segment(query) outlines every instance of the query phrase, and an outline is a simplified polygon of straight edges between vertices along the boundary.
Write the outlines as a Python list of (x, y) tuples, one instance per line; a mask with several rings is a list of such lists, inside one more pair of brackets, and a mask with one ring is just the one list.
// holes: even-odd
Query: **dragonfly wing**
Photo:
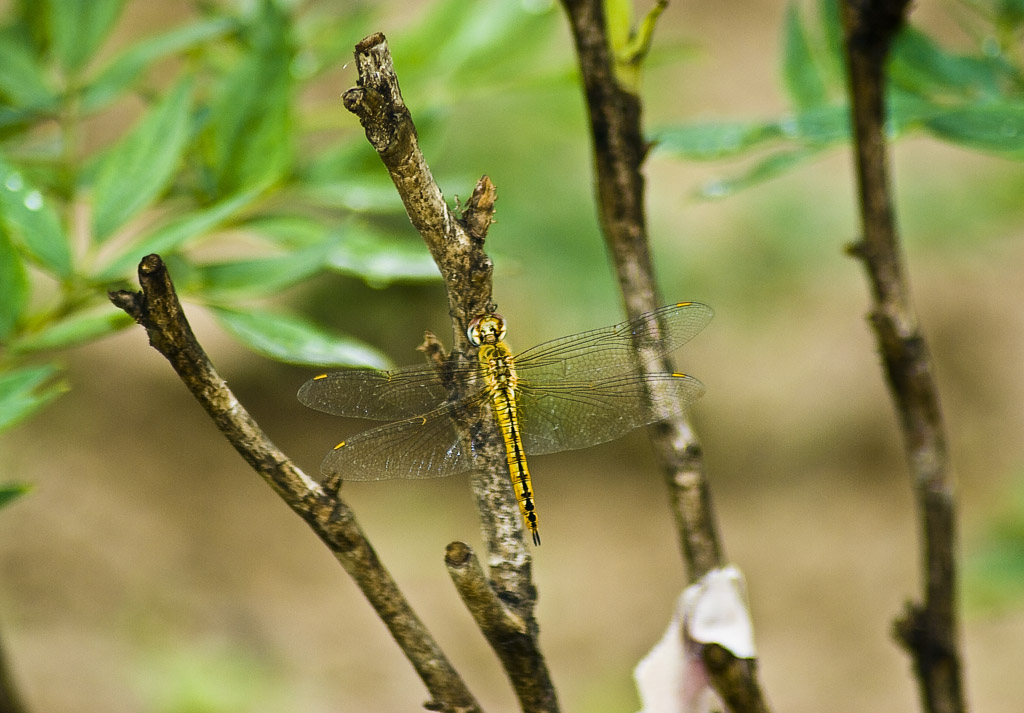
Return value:
[(559, 381), (599, 380), (619, 375), (636, 374), (643, 358), (637, 349), (644, 349), (647, 359), (672, 352), (697, 334), (710, 320), (713, 314), (711, 308), (701, 303), (689, 302), (669, 305), (618, 324), (549, 341), (516, 355), (515, 362), (520, 379), (538, 384)]
[(639, 375), (631, 374), (591, 382), (569, 381), (542, 387), (523, 386), (517, 399), (524, 448), (527, 454), (542, 454), (583, 448), (613, 440), (636, 428), (673, 416), (704, 393), (704, 386), (696, 379), (687, 375), (667, 374)]
[(467, 405), (449, 404), (419, 417), (409, 418), (365, 431), (354, 436), (338, 446), (327, 455), (321, 465), (321, 473), (331, 479), (354, 481), (372, 481), (396, 478), (422, 479), (446, 476), (472, 469), (474, 464), (474, 454), (463, 441), (460, 426), (461, 416), (467, 412)]
[(433, 366), (415, 366), (406, 368), (386, 371), (382, 370), (355, 369), (324, 374), (309, 380), (300, 389), (297, 395), (299, 401), (308, 407), (333, 415), (381, 420), (403, 419), (433, 411), (449, 396)]

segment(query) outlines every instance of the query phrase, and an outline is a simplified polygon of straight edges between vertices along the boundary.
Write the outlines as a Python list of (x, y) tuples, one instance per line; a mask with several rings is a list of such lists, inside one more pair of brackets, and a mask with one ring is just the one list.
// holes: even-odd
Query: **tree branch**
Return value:
[[(359, 74), (357, 86), (344, 93), (345, 107), (359, 118), (367, 137), (387, 169), (415, 228), (419, 231), (440, 270), (446, 286), (453, 325), (453, 359), (464, 359), (471, 349), (465, 330), (472, 319), (486, 312), (491, 304), (492, 262), (482, 250), (497, 194), (488, 177), (483, 176), (459, 219), (450, 211), (420, 149), (414, 124), (402, 97), (385, 36), (378, 32), (358, 42), (355, 54)], [(506, 670), (526, 711), (557, 711), (555, 692), (537, 642), (537, 627), (534, 615), (536, 591), (532, 582), (532, 562), (522, 538), (522, 523), (505, 462), (504, 445), (494, 419), (485, 417), (472, 430), (473, 447), (492, 467), (472, 474), (471, 482), (489, 555), (490, 581), (487, 596), (503, 603), (524, 626), (523, 633), (530, 641), (530, 660), (519, 658), (506, 659), (506, 653), (488, 636), (501, 661), (514, 666)], [(450, 384), (454, 397), (466, 385)], [(465, 547), (460, 542), (451, 547)]]
[[(641, 168), (649, 147), (642, 134), (640, 99), (617, 81), (603, 10), (603, 0), (561, 0), (568, 14), (578, 56), (588, 106), (594, 152), (598, 213), (606, 245), (614, 263), (627, 312), (631, 318), (656, 308), (663, 302), (656, 289), (644, 208), (644, 179)], [(652, 441), (670, 493), (680, 542), (691, 582), (697, 581), (709, 571), (724, 564), (700, 443), (685, 413), (651, 428)], [(721, 657), (705, 661), (719, 695), (736, 711), (767, 711), (758, 685), (752, 661), (736, 658), (723, 649)], [(648, 362), (644, 368), (652, 372), (674, 371), (665, 358)]]
[(898, 413), (917, 500), (923, 555), (924, 604), (908, 604), (906, 613), (895, 623), (895, 634), (914, 660), (924, 708), (930, 713), (958, 713), (965, 710), (958, 648), (955, 497), (942, 417), (929, 352), (919, 328), (903, 266), (890, 191), (884, 131), (884, 68), (892, 40), (903, 25), (908, 1), (846, 0), (843, 11), (855, 142), (855, 154), (863, 232), (862, 240), (850, 252), (862, 260), (871, 286), (873, 303), (870, 319), (884, 362), (886, 377)]
[(492, 648), (498, 655), (513, 685), (523, 711), (558, 711), (553, 685), (544, 666), (538, 666), (537, 662), (544, 659), (537, 645), (536, 625), (521, 618), (497, 597), (472, 549), (463, 543), (455, 542), (447, 547), (445, 562), (456, 589)]
[(355, 58), (359, 74), (357, 86), (346, 91), (343, 97), (344, 106), (359, 118), (369, 142), (378, 153), (393, 181), (413, 225), (423, 238), (444, 279), (448, 292), (453, 322), (453, 337), (456, 350), (464, 352), (470, 347), (464, 330), (472, 319), (484, 313), (490, 302), (493, 265), (482, 247), (493, 210), (495, 190), (486, 175), (478, 184), (461, 221), (450, 211), (419, 147), (417, 133), (409, 110), (404, 103), (388, 46), (384, 34), (376, 33), (361, 40), (355, 47)]
[(343, 500), (327, 493), (274, 446), (228, 388), (195, 338), (186, 319), (164, 263), (156, 254), (142, 259), (139, 268), (140, 292), (120, 291), (109, 294), (111, 301), (130, 315), (147, 331), (151, 345), (165, 356), (186, 386), (207, 412), (223, 434), (244, 459), (313, 530), (332, 552), (373, 606), (423, 681), (432, 697), (429, 708), (453, 712), (479, 712), (479, 706), (434, 640), (409, 605), (356, 522), (353, 512)]
[[(656, 289), (644, 208), (644, 179), (641, 168), (649, 147), (641, 132), (641, 104), (638, 97), (621, 87), (616, 79), (607, 37), (602, 0), (563, 0), (570, 22), (582, 74), (589, 113), (594, 152), (598, 212), (603, 235), (615, 268), (628, 316), (635, 317), (659, 307), (663, 302)], [(684, 415), (653, 428), (655, 446), (672, 496), (679, 538), (692, 582), (721, 564), (723, 559), (705, 475), (701, 446)], [(672, 371), (664, 360), (656, 360), (647, 369), (652, 372)]]

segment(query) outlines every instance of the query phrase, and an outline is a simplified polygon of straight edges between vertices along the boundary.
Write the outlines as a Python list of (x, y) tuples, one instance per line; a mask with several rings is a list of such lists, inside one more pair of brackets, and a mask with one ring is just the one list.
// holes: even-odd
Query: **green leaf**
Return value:
[(49, 19), (50, 13), (47, 1), (18, 0), (17, 2), (8, 4), (13, 6), (13, 17), (10, 24), (19, 29), (24, 39), (33, 49), (34, 54), (41, 58), (47, 54), (49, 45)]
[(33, 487), (27, 484), (11, 483), (0, 483), (0, 508), (2, 508), (21, 496), (31, 491)]
[[(546, 54), (544, 44), (558, 29), (558, 15), (551, 7), (540, 4), (506, 2), (488, 3), (447, 0), (427, 4), (426, 15), (390, 41), (395, 63), (408, 86), (406, 91), (420, 96), (406, 96), (407, 103), (421, 107), (417, 113), (417, 128), (422, 132), (428, 107), (446, 108), (453, 102), (465, 99), (467, 91), (478, 91), (482, 86), (490, 93), (521, 81), (526, 74), (525, 68), (537, 67), (537, 57)], [(446, 42), (438, 43), (436, 38), (444, 36)], [(551, 64), (545, 64), (545, 72), (551, 70)]]
[(303, 280), (320, 270), (325, 262), (330, 245), (319, 244), (306, 249), (272, 257), (205, 264), (196, 266), (184, 288), (188, 291), (219, 299), (260, 296), (272, 294)]
[(784, 53), (782, 71), (785, 86), (795, 106), (799, 109), (804, 110), (824, 106), (828, 101), (828, 93), (824, 74), (812, 51), (810, 41), (796, 5), (791, 2), (787, 8), (785, 23)]
[(404, 214), (405, 210), (393, 184), (378, 171), (373, 175), (356, 175), (349, 178), (315, 183), (309, 182), (296, 186), (297, 192), (322, 205), (341, 208), (347, 211), (358, 213), (387, 214), (396, 215)]
[(1024, 0), (995, 0), (994, 4), (996, 12), (997, 24), (1008, 30), (1018, 27), (1024, 23)]
[(2, 226), (0, 226), (0, 342), (6, 341), (13, 332), (23, 312), (29, 296), (29, 285), (24, 265), (20, 256)]
[(820, 0), (818, 9), (821, 23), (821, 30), (825, 51), (824, 58), (831, 83), (845, 87), (847, 79), (845, 56), (845, 49), (844, 32), (842, 24), (842, 11), (840, 0)]
[(224, 81), (210, 110), (209, 123), (203, 138), (207, 154), (207, 168), (211, 174), (215, 195), (227, 195), (238, 191), (264, 187), (280, 179), (290, 166), (292, 154), (291, 108), (292, 102), (291, 66), (294, 54), (289, 35), (290, 19), (273, 0), (262, 0), (256, 21), (249, 31), (250, 50)]
[[(322, 222), (301, 216), (276, 215), (262, 217), (247, 223), (245, 227), (273, 240), (281, 248), (297, 251), (293, 259), (297, 262), (308, 260), (310, 266), (319, 258), (319, 266), (328, 266), (336, 271), (353, 275), (374, 286), (383, 286), (398, 281), (434, 281), (440, 278), (438, 269), (421, 242), (396, 239), (392, 236), (383, 234), (370, 225), (354, 221), (333, 229), (324, 226)], [(285, 273), (293, 268), (283, 267)]]
[(238, 309), (212, 308), (212, 312), (220, 324), (238, 340), (255, 351), (276, 360), (294, 364), (324, 366), (364, 366), (382, 368), (389, 366), (387, 358), (379, 351), (356, 339), (331, 335), (312, 323), (298, 317), (265, 311), (251, 312)]
[[(405, 77), (405, 67), (414, 72), (421, 71), (429, 72), (438, 60), (439, 50), (446, 50), (450, 47), (457, 47), (462, 44), (459, 40), (461, 30), (476, 3), (467, 4), (464, 0), (436, 0), (424, 6), (424, 14), (397, 36), (389, 36), (389, 45), (394, 45), (392, 52), (399, 52), (394, 57), (396, 65)], [(438, 46), (437, 37), (446, 37), (443, 48)]]
[(838, 106), (827, 106), (805, 110), (793, 117), (788, 117), (779, 121), (778, 125), (782, 136), (802, 143), (823, 146), (829, 146), (848, 141), (852, 135), (849, 108), (845, 104)]
[(714, 122), (686, 124), (664, 127), (654, 131), (651, 138), (655, 145), (656, 150), (666, 152), (677, 157), (693, 160), (715, 160), (744, 153), (755, 146), (780, 139), (781, 135), (777, 122), (734, 122), (722, 121)]
[(5, 431), (41, 408), (58, 396), (65, 392), (67, 388), (63, 381), (53, 378), (59, 371), (52, 364), (26, 367), (0, 374), (0, 432)]
[[(695, 160), (713, 160), (746, 154), (773, 144), (789, 144), (789, 148), (764, 157), (745, 172), (737, 176), (706, 183), (696, 194), (702, 198), (721, 198), (775, 177), (815, 156), (823, 150), (848, 142), (851, 136), (849, 109), (845, 104), (821, 106), (805, 110), (793, 116), (767, 122), (721, 122), (668, 127), (654, 133), (655, 148), (680, 157)], [(926, 125), (931, 118), (946, 111), (917, 97), (894, 89), (887, 98), (889, 113), (886, 128), (889, 138), (896, 138), (910, 130)]]
[(35, 123), (39, 120), (39, 112), (35, 109), (14, 109), (4, 106), (0, 106), (0, 136), (14, 132), (23, 131)]
[(124, 0), (48, 0), (51, 39), (56, 54), (65, 68), (72, 73), (80, 72), (105, 39), (121, 12)]
[(974, 149), (1004, 154), (1014, 158), (1024, 158), (1024, 104), (1004, 102), (974, 105), (949, 110), (924, 121), (925, 125), (929, 131), (946, 140)]
[(965, 599), (969, 606), (985, 608), (1007, 608), (1019, 605), (1024, 597), (1024, 489), (1018, 473), (1012, 488), (1003, 494), (999, 511), (989, 516), (985, 530), (970, 549), (964, 562), (964, 587)]
[(328, 238), (330, 230), (324, 221), (303, 215), (272, 214), (259, 216), (245, 222), (245, 228), (271, 240), (276, 245), (287, 250), (298, 250), (324, 243)]
[(944, 96), (955, 99), (984, 97), (991, 98), (1002, 96), (1002, 85), (1014, 80), (1013, 71), (998, 58), (964, 56), (948, 52), (923, 32), (908, 26), (899, 34), (894, 43), (888, 73), (893, 83), (905, 90), (926, 96), (933, 100)]
[(728, 197), (739, 191), (768, 180), (782, 174), (798, 165), (818, 156), (825, 147), (802, 147), (792, 150), (782, 151), (772, 154), (758, 162), (746, 172), (733, 178), (721, 179), (704, 184), (698, 191), (698, 197), (704, 199), (718, 199)]
[(54, 96), (48, 85), (44, 68), (40, 65), (38, 56), (23, 34), (13, 27), (0, 29), (0, 94), (7, 99), (6, 103), (13, 106), (22, 107), (48, 106), (53, 104)]
[(366, 33), (365, 28), (378, 24), (379, 14), (376, 8), (368, 4), (337, 3), (329, 5), (307, 6), (295, 19), (295, 34), (302, 49), (293, 65), (293, 75), (300, 80), (310, 79), (350, 61), (352, 57), (353, 47)]
[(171, 180), (189, 136), (190, 100), (191, 81), (186, 78), (170, 90), (162, 102), (156, 106), (121, 140), (106, 153), (101, 160), (93, 192), (92, 237), (97, 243), (102, 243), (163, 191)]
[(109, 265), (100, 271), (96, 276), (99, 281), (104, 282), (121, 278), (130, 273), (144, 256), (151, 253), (165, 254), (176, 250), (192, 240), (200, 238), (221, 227), (240, 211), (254, 201), (260, 195), (260, 191), (250, 191), (230, 197), (207, 208), (195, 211), (173, 219), (152, 231), (145, 234), (112, 260)]
[(16, 245), (47, 271), (61, 278), (68, 278), (72, 272), (72, 263), (69, 242), (57, 214), (40, 191), (31, 184), (22, 172), (0, 158), (0, 217)]
[(132, 318), (124, 312), (107, 305), (97, 311), (76, 313), (37, 332), (21, 336), (12, 342), (10, 347), (13, 352), (24, 353), (36, 351), (67, 348), (90, 342), (119, 330), (133, 323)]
[[(372, 151), (368, 151), (366, 144), (353, 140), (354, 134), (349, 133), (333, 145), (324, 147), (308, 157), (302, 166), (297, 171), (304, 182), (317, 183), (325, 183), (352, 178), (353, 174), (364, 174), (368, 177), (379, 176), (379, 161)], [(371, 159), (378, 162), (373, 163)]]
[(989, 610), (1019, 608), (1021, 602), (1024, 598), (1024, 538), (1017, 538), (1016, 542), (1008, 539), (987, 544), (978, 552), (972, 554), (965, 564), (964, 591), (965, 599), (969, 607)]
[(381, 287), (396, 281), (432, 281), (441, 278), (438, 268), (421, 242), (403, 241), (385, 238), (365, 226), (350, 225), (343, 228), (340, 239), (330, 253), (328, 264), (336, 270), (358, 276), (372, 286)]
[(163, 34), (143, 39), (116, 56), (82, 87), (81, 105), (86, 114), (97, 111), (118, 97), (135, 83), (141, 74), (161, 59), (209, 44), (213, 40), (225, 36), (237, 30), (238, 22), (231, 18), (212, 18), (171, 30)]

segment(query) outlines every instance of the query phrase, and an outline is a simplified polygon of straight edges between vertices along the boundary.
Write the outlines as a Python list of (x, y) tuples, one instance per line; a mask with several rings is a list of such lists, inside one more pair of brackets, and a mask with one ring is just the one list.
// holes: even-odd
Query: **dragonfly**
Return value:
[[(320, 465), (326, 489), (338, 488), (342, 481), (374, 481), (398, 478), (421, 479), (440, 477), (489, 467), (470, 434), (481, 418), (492, 418), (504, 442), (506, 461), (519, 509), (535, 545), (541, 544), (536, 502), (526, 456), (580, 449), (613, 440), (639, 427), (674, 416), (704, 393), (703, 383), (684, 373), (643, 373), (641, 366), (677, 349), (703, 329), (713, 315), (711, 308), (698, 302), (678, 302), (617, 324), (555, 339), (515, 354), (505, 342), (506, 322), (494, 311), (475, 318), (466, 329), (470, 343), (479, 350), (476, 361), (449, 364), (443, 369), (427, 364), (390, 370), (352, 369), (317, 375), (300, 388), (297, 399), (306, 406), (329, 414), (390, 422), (338, 443)], [(463, 388), (452, 391), (447, 384), (460, 384)]]

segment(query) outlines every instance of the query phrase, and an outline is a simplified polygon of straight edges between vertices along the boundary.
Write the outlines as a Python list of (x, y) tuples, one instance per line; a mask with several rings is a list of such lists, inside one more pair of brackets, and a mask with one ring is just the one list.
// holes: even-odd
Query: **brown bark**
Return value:
[[(466, 335), (468, 323), (491, 307), (492, 262), (482, 249), (493, 211), (497, 190), (485, 175), (479, 182), (461, 216), (456, 216), (447, 205), (420, 150), (412, 117), (402, 98), (395, 69), (383, 34), (368, 35), (356, 47), (356, 62), (359, 72), (358, 85), (344, 94), (344, 105), (359, 118), (369, 142), (377, 151), (405, 205), (410, 220), (422, 236), (442, 274), (448, 294), (455, 348), (451, 359), (463, 358), (470, 349)], [(558, 711), (556, 694), (537, 641), (538, 629), (534, 613), (537, 593), (532, 581), (532, 559), (523, 541), (522, 523), (505, 462), (504, 445), (493, 418), (483, 418), (473, 430), (474, 448), (492, 467), (474, 473), (471, 482), (488, 551), (489, 575), (488, 587), (457, 588), (471, 612), (499, 602), (522, 627), (514, 639), (519, 643), (516, 655), (509, 658), (504, 637), (495, 638), (493, 629), (484, 629), (516, 692), (523, 710), (537, 713)], [(463, 543), (452, 543), (448, 550), (467, 548)], [(455, 396), (459, 385), (453, 384)]]
[(966, 711), (962, 686), (957, 611), (955, 494), (942, 416), (928, 348), (918, 324), (900, 247), (891, 192), (884, 129), (885, 62), (893, 39), (903, 24), (908, 1), (847, 0), (843, 7), (854, 136), (854, 148), (863, 236), (849, 251), (860, 258), (868, 276), (873, 302), (870, 317), (883, 361), (886, 380), (898, 414), (917, 501), (922, 556), (924, 603), (908, 603), (906, 611), (895, 623), (895, 635), (913, 657), (924, 709), (929, 713), (959, 713)]
[(329, 494), (278, 450), (230, 391), (195, 338), (185, 316), (164, 263), (156, 254), (143, 258), (138, 271), (141, 292), (121, 291), (110, 293), (110, 299), (146, 329), (151, 345), (167, 358), (180, 378), (231, 444), (247, 462), (310, 527), (327, 546), (373, 606), (425, 684), (432, 698), (428, 706), (435, 710), (465, 713), (481, 710), (475, 699), (408, 603), (361, 530), (350, 507), (336, 495)]
[[(641, 100), (618, 80), (608, 38), (602, 0), (563, 0), (577, 52), (589, 115), (594, 157), (597, 207), (606, 246), (615, 267), (627, 314), (632, 318), (656, 308), (664, 302), (658, 294), (650, 254), (644, 202), (645, 186), (642, 165), (650, 147), (642, 135)], [(711, 570), (724, 564), (724, 555), (717, 531), (701, 446), (685, 413), (650, 428), (653, 445), (667, 484), (680, 543), (691, 582), (695, 582)], [(716, 690), (732, 711), (767, 711), (757, 680), (754, 661), (736, 658), (720, 647), (705, 647), (705, 662)], [(644, 368), (654, 372), (674, 371), (666, 359), (651, 360)]]

